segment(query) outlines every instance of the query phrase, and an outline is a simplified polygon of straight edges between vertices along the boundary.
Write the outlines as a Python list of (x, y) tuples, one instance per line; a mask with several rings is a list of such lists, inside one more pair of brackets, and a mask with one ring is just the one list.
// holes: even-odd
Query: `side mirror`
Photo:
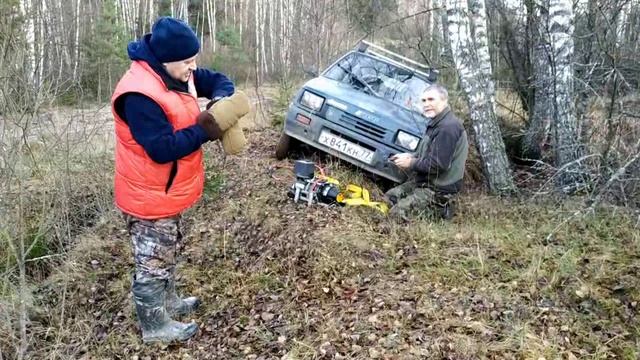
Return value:
[(314, 78), (317, 77), (318, 77), (318, 70), (314, 66), (310, 66), (310, 67), (304, 69), (304, 73), (309, 76)]
[(433, 83), (434, 83), (437, 81), (439, 73), (439, 71), (435, 69), (430, 69), (428, 76), (428, 80)]

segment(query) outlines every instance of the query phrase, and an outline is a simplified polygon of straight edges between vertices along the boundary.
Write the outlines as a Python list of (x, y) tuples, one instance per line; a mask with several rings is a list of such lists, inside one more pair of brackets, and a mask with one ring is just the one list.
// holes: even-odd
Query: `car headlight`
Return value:
[(322, 97), (310, 92), (305, 90), (302, 95), (300, 102), (300, 104), (301, 104), (313, 110), (313, 111), (317, 111), (321, 109), (322, 106), (325, 99)]
[(414, 151), (417, 147), (420, 140), (420, 138), (405, 132), (401, 131), (399, 131), (395, 140), (395, 144), (396, 144), (411, 151)]

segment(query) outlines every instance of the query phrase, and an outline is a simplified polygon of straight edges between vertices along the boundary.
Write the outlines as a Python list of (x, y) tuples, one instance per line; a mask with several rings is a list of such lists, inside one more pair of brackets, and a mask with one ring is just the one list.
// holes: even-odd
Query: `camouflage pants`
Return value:
[(182, 238), (180, 227), (180, 216), (154, 220), (147, 220), (124, 214), (131, 240), (134, 260), (135, 262), (135, 279), (161, 279), (165, 280), (171, 278), (175, 270), (178, 245)]
[(415, 216), (429, 218), (440, 218), (442, 213), (443, 206), (448, 200), (447, 196), (440, 195), (430, 188), (420, 186), (415, 181), (411, 180), (391, 189), (385, 193), (385, 198), (392, 206), (388, 215), (406, 220), (411, 216)]

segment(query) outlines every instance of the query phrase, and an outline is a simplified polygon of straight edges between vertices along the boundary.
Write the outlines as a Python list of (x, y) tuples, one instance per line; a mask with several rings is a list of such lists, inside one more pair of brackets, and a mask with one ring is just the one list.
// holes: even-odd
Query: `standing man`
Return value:
[(132, 288), (136, 311), (144, 342), (166, 342), (187, 340), (198, 331), (196, 322), (184, 323), (172, 320), (173, 315), (187, 314), (198, 308), (199, 300), (194, 297), (181, 298), (176, 295), (175, 276), (177, 243), (181, 240), (180, 221), (181, 213), (193, 205), (200, 197), (203, 190), (204, 176), (202, 144), (208, 141), (221, 138), (222, 132), (211, 115), (201, 114), (197, 101), (198, 96), (216, 100), (234, 94), (234, 85), (224, 74), (197, 68), (196, 59), (201, 44), (192, 30), (185, 22), (169, 17), (162, 17), (152, 26), (152, 31), (140, 40), (129, 43), (127, 50), (132, 64), (117, 85), (111, 100), (113, 114), (115, 118), (116, 145), (115, 154), (115, 203), (124, 215), (132, 243), (135, 266)]
[(412, 154), (406, 153), (398, 154), (391, 158), (394, 164), (402, 169), (411, 171), (412, 175), (408, 181), (388, 191), (384, 196), (392, 206), (389, 214), (406, 219), (409, 214), (420, 214), (434, 216), (440, 216), (448, 219), (453, 216), (452, 209), (449, 203), (450, 197), (460, 191), (462, 187), (466, 160), (468, 153), (468, 144), (467, 135), (461, 121), (451, 111), (448, 104), (448, 94), (445, 88), (439, 85), (431, 85), (424, 92), (421, 98), (424, 115), (432, 120), (428, 123), (426, 131), (416, 152), (417, 157)]

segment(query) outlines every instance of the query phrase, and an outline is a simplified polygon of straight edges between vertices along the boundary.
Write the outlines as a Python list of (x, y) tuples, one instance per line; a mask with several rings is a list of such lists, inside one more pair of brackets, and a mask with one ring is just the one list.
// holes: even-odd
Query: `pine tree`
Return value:
[(83, 62), (84, 66), (81, 70), (83, 74), (82, 80), (83, 86), (93, 94), (96, 99), (107, 100), (110, 95), (115, 83), (123, 72), (125, 71), (128, 64), (128, 57), (126, 53), (127, 39), (126, 30), (116, 24), (115, 17), (115, 7), (113, 2), (107, 1), (103, 3), (101, 13), (92, 32), (90, 32), (83, 42), (83, 46), (85, 58)]

